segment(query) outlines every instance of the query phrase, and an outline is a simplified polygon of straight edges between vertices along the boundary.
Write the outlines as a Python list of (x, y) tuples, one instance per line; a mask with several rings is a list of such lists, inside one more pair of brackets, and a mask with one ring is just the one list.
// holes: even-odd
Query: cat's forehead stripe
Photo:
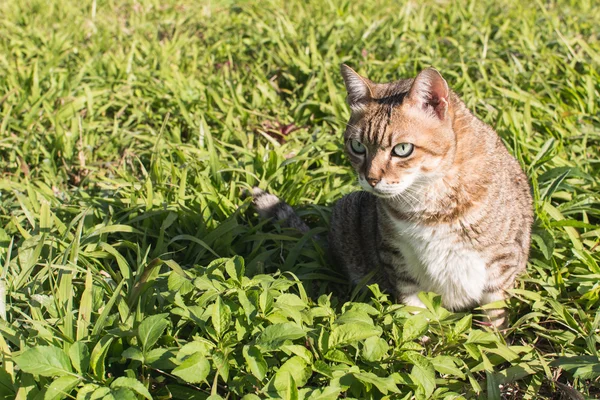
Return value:
[(369, 137), (370, 132), (372, 128), (373, 121), (374, 120), (370, 119), (367, 124), (366, 128), (361, 131), (361, 135), (360, 137), (362, 142), (365, 142), (370, 140)]
[(386, 136), (386, 131), (389, 124), (389, 120), (387, 116), (388, 114), (386, 109), (382, 108), (380, 112), (379, 121), (379, 128), (377, 134), (378, 132), (376, 143), (379, 145), (383, 145), (383, 142)]
[(391, 120), (389, 116), (387, 107), (380, 107), (368, 121), (367, 126), (363, 133), (362, 139), (367, 141), (369, 143), (376, 145), (382, 145), (387, 137), (388, 146), (391, 146), (392, 140), (391, 135), (386, 132)]

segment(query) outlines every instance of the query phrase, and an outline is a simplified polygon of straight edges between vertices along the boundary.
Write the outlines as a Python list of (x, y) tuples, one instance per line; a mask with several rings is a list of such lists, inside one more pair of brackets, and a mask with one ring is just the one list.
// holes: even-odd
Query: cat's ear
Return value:
[(372, 89), (371, 87), (372, 83), (368, 79), (361, 76), (351, 68), (345, 64), (341, 64), (341, 72), (348, 94), (347, 99), (349, 106), (353, 109), (359, 109), (373, 97)]
[(419, 73), (415, 79), (410, 89), (408, 97), (409, 101), (421, 109), (433, 112), (441, 120), (445, 120), (449, 99), (449, 89), (447, 83), (439, 72), (433, 68), (427, 68)]

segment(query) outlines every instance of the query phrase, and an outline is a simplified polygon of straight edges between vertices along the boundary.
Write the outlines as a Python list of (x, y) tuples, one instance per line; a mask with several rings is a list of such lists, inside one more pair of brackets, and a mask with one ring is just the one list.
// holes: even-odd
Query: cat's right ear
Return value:
[(449, 100), (449, 89), (447, 83), (440, 73), (436, 69), (429, 67), (420, 72), (414, 80), (408, 95), (409, 101), (420, 109), (430, 112), (441, 120), (445, 119), (448, 108)]
[(372, 99), (373, 95), (370, 81), (368, 79), (361, 76), (350, 67), (345, 64), (341, 64), (341, 73), (348, 93), (347, 100), (350, 107), (354, 110), (358, 110), (362, 109), (364, 105)]

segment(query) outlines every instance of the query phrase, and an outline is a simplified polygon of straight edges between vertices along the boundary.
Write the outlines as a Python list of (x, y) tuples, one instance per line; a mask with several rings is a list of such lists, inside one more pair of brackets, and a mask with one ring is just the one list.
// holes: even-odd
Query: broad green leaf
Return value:
[(314, 357), (310, 350), (306, 347), (301, 345), (290, 344), (288, 345), (284, 345), (280, 348), (286, 352), (290, 352), (304, 359), (308, 364), (312, 364)]
[[(278, 371), (273, 379), (269, 383), (266, 389), (267, 393), (271, 396), (277, 397), (277, 393), (282, 398), (288, 400), (298, 400), (298, 386), (304, 386), (295, 382), (294, 375), (289, 367)], [(294, 361), (292, 367), (298, 367)], [(296, 375), (301, 375), (296, 371), (295, 371)]]
[(338, 349), (330, 349), (325, 353), (324, 357), (328, 360), (349, 365), (354, 365), (354, 361), (348, 357), (347, 353)]
[(361, 310), (352, 309), (345, 312), (335, 320), (337, 324), (345, 324), (355, 322), (360, 323), (364, 323), (373, 326), (373, 321), (369, 314)]
[(298, 400), (299, 397), (298, 392), (297, 385), (292, 374), (286, 374), (288, 375), (288, 379), (287, 388), (283, 390), (282, 391), (284, 400)]
[(380, 312), (375, 308), (373, 306), (366, 303), (350, 303), (351, 305), (348, 311), (358, 311), (366, 313), (369, 315), (371, 315), (375, 316), (380, 314)]
[(460, 379), (464, 379), (465, 377), (464, 373), (456, 366), (461, 364), (460, 360), (459, 360), (454, 357), (442, 355), (440, 355), (430, 360), (435, 370), (441, 374), (446, 374), (453, 375), (460, 378)]
[(197, 353), (199, 353), (205, 356), (210, 355), (211, 351), (214, 347), (214, 344), (205, 339), (197, 339), (182, 346), (177, 353), (177, 358), (181, 360), (190, 355)]
[(123, 351), (122, 356), (123, 357), (129, 359), (136, 360), (142, 362), (144, 362), (144, 356), (140, 349), (136, 347), (130, 347)]
[(103, 387), (98, 389), (94, 392), (90, 398), (92, 400), (128, 400), (138, 400), (135, 392), (128, 388), (123, 387), (117, 388), (112, 389)]
[(276, 302), (275, 302), (278, 306), (283, 307), (292, 307), (298, 309), (303, 309), (307, 308), (306, 303), (301, 299), (297, 295), (288, 293), (284, 293), (277, 297)]
[(490, 332), (486, 332), (479, 330), (472, 330), (469, 334), (466, 343), (471, 344), (471, 343), (476, 344), (489, 344), (498, 342), (499, 340), (494, 334)]
[(253, 317), (256, 311), (256, 307), (254, 305), (250, 300), (247, 295), (244, 291), (240, 289), (240, 290), (237, 291), (238, 297), (239, 302), (244, 310), (244, 312), (249, 322), (252, 317)]
[(431, 362), (423, 356), (417, 353), (409, 352), (404, 355), (404, 358), (413, 365), (410, 375), (415, 382), (419, 383), (422, 388), (424, 389), (426, 396), (430, 396), (436, 388), (435, 377), (435, 371)]
[(14, 358), (14, 360), (21, 370), (30, 374), (50, 377), (72, 375), (72, 367), (68, 355), (62, 349), (51, 346), (38, 346), (33, 348), (29, 348), (19, 355)]
[(222, 301), (220, 295), (215, 301), (211, 318), (212, 324), (218, 337), (221, 338), (222, 336), (227, 330), (231, 324), (231, 312), (229, 307)]
[(454, 328), (454, 332), (455, 334), (459, 335), (465, 332), (471, 328), (472, 322), (472, 314), (467, 314), (467, 315), (457, 322), (455, 327)]
[(98, 388), (98, 386), (94, 384), (87, 384), (85, 385), (84, 385), (78, 390), (76, 399), (79, 400), (89, 400), (91, 399), (93, 394)]
[(335, 400), (339, 398), (341, 392), (341, 388), (337, 386), (328, 386), (321, 389), (316, 389), (311, 392), (307, 400)]
[(187, 277), (183, 276), (175, 272), (169, 273), (168, 282), (168, 289), (171, 291), (180, 293), (182, 295), (186, 295), (194, 289), (194, 285), (192, 283)]
[[(5, 365), (0, 369), (0, 399), (11, 399), (15, 398), (16, 393), (13, 381), (14, 371), (12, 370), (12, 366), (10, 362), (4, 361)], [(18, 385), (21, 386), (21, 384)]]
[(305, 337), (306, 333), (300, 326), (294, 323), (282, 323), (268, 326), (259, 336), (256, 342), (258, 345), (266, 350), (277, 350), (281, 344), (288, 340), (293, 340)]
[(122, 388), (127, 388), (149, 400), (152, 400), (152, 397), (149, 392), (147, 388), (139, 381), (135, 379), (126, 377), (119, 377), (113, 381), (110, 385), (111, 389)]
[(165, 330), (169, 323), (167, 318), (168, 314), (159, 314), (148, 317), (142, 321), (138, 328), (138, 337), (142, 346), (143, 351), (146, 352), (154, 346)]
[(382, 331), (380, 327), (375, 327), (369, 324), (362, 322), (351, 322), (349, 323), (335, 326), (332, 331), (329, 338), (329, 349), (342, 346), (369, 338), (369, 337), (381, 335)]
[(174, 352), (164, 348), (156, 348), (151, 350), (144, 355), (144, 363), (158, 369), (172, 369), (177, 366), (176, 355)]
[(312, 367), (314, 371), (329, 378), (333, 378), (333, 372), (331, 368), (325, 362), (321, 360), (316, 360)]
[(221, 351), (217, 351), (212, 354), (212, 358), (218, 373), (222, 377), (223, 381), (227, 383), (229, 379), (229, 372), (230, 370), (228, 357), (224, 355)]
[(371, 362), (380, 361), (389, 349), (389, 345), (384, 339), (373, 336), (366, 339), (363, 345), (362, 354), (364, 359)]
[(89, 398), (92, 400), (103, 399), (111, 400), (115, 398), (112, 396), (110, 388), (106, 387), (99, 387), (93, 392)]
[(89, 349), (85, 343), (81, 342), (76, 342), (71, 345), (69, 352), (69, 356), (73, 366), (78, 372), (83, 374), (87, 372), (90, 362), (90, 353)]
[(294, 381), (298, 387), (304, 386), (312, 375), (312, 371), (304, 359), (298, 356), (293, 356), (284, 363), (279, 369), (275, 377), (275, 386), (278, 390), (287, 385), (287, 381), (284, 374), (289, 373), (294, 379)]
[(378, 376), (373, 373), (369, 372), (360, 372), (358, 373), (353, 373), (354, 377), (363, 382), (365, 382), (376, 386), (379, 391), (385, 395), (389, 392), (396, 393), (401, 393), (394, 381), (391, 377), (387, 377), (383, 378)]
[(260, 294), (259, 299), (259, 304), (260, 308), (264, 314), (268, 314), (271, 310), (273, 306), (273, 297), (269, 290), (265, 290)]
[(104, 364), (106, 356), (114, 338), (112, 336), (106, 335), (98, 342), (92, 351), (90, 358), (90, 365), (93, 373), (98, 379), (103, 380), (105, 371), (105, 364)]
[(66, 398), (70, 393), (80, 382), (80, 378), (75, 376), (62, 376), (55, 379), (48, 387), (44, 396), (44, 400), (57, 400)]
[(256, 346), (243, 346), (243, 355), (247, 365), (250, 369), (251, 373), (258, 379), (262, 381), (265, 377), (268, 370), (268, 366), (262, 355), (259, 350)]
[(228, 260), (225, 264), (225, 269), (228, 275), (232, 278), (238, 282), (241, 282), (245, 272), (244, 263), (244, 259), (238, 256), (234, 256), (234, 257)]
[(210, 363), (201, 353), (196, 353), (186, 359), (176, 368), (172, 372), (172, 374), (179, 377), (189, 383), (200, 383), (204, 381), (210, 372)]
[(519, 355), (505, 345), (500, 343), (496, 343), (496, 348), (488, 348), (485, 350), (489, 353), (497, 354), (505, 360), (509, 362), (517, 361), (519, 359)]
[(403, 326), (402, 339), (404, 342), (411, 341), (422, 336), (427, 332), (428, 328), (428, 322), (426, 317), (422, 314), (416, 314), (407, 319)]

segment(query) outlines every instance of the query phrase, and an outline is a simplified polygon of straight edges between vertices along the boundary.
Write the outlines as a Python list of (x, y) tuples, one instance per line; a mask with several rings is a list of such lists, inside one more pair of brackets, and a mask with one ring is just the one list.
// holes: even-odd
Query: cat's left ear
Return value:
[(444, 120), (447, 112), (449, 99), (449, 89), (447, 83), (439, 72), (433, 68), (427, 68), (419, 73), (412, 85), (408, 97), (409, 101), (421, 109), (428, 111), (433, 111), (440, 120)]

